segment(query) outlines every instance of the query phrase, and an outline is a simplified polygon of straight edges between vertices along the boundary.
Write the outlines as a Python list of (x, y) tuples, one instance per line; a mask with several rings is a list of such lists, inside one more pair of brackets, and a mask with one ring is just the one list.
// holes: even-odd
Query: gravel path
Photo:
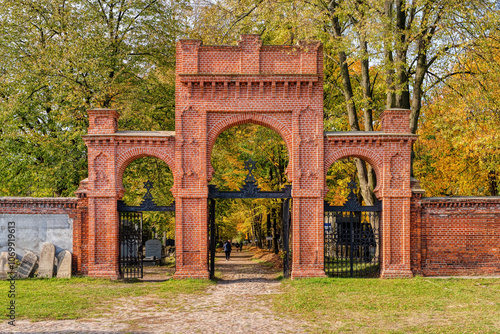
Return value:
[(117, 300), (110, 316), (97, 319), (31, 322), (27, 321), (17, 321), (14, 332), (6, 323), (0, 324), (0, 333), (139, 333), (304, 333), (307, 326), (310, 332), (312, 326), (294, 319), (282, 317), (271, 310), (271, 295), (280, 293), (280, 284), (275, 278), (280, 274), (251, 260), (252, 253), (245, 252), (233, 252), (230, 261), (226, 261), (223, 254), (217, 254), (216, 270), (222, 273), (222, 279), (208, 289), (208, 295), (185, 295), (177, 299), (172, 307), (157, 309), (151, 307), (146, 310), (139, 305), (153, 305), (159, 301), (152, 297), (141, 297), (132, 303), (128, 300)]

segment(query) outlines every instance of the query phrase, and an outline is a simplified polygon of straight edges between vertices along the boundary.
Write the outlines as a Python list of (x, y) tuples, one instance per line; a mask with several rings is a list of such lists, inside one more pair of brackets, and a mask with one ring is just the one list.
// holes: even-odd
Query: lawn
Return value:
[[(272, 303), (276, 315), (290, 318), (307, 320), (310, 332), (319, 333), (500, 333), (500, 279), (437, 279), (417, 277), (412, 279), (350, 279), (338, 278), (282, 280), (282, 294), (257, 296)], [(180, 297), (187, 305), (191, 299), (203, 298), (209, 285), (215, 282), (206, 280), (172, 280), (161, 282), (128, 282), (76, 277), (71, 279), (29, 279), (16, 281), (17, 319), (28, 319), (35, 321), (54, 319), (74, 319), (108, 317), (119, 311), (113, 307), (139, 303), (142, 308), (163, 310), (178, 307), (176, 297)], [(0, 305), (7, 305), (8, 281), (0, 281)], [(2, 321), (6, 319), (5, 307), (1, 314)]]
[[(205, 280), (170, 280), (162, 282), (143, 282), (137, 281), (133, 282), (113, 281), (105, 279), (97, 279), (76, 277), (69, 279), (29, 279), (16, 281), (16, 318), (37, 321), (49, 319), (73, 319), (93, 317), (104, 314), (112, 302), (121, 298), (129, 298), (132, 303), (134, 297), (151, 295), (160, 300), (167, 302), (181, 294), (202, 294), (212, 282)], [(9, 305), (8, 295), (9, 281), (0, 281), (0, 305)], [(1, 307), (0, 320), (7, 320), (6, 307)]]
[(319, 279), (287, 280), (283, 282), (284, 293), (276, 296), (273, 301), (275, 311), (285, 316), (291, 316), (314, 321), (320, 327), (319, 332), (332, 333), (338, 332), (389, 333), (500, 333), (500, 279), (434, 279), (417, 277), (413, 279), (338, 279), (331, 278)]

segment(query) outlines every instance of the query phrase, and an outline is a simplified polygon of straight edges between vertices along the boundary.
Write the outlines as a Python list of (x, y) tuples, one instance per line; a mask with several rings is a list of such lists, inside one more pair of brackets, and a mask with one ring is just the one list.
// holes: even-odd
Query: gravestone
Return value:
[(60, 252), (57, 257), (57, 278), (71, 278), (72, 268), (72, 257), (71, 253), (67, 250), (63, 250), (65, 251)]
[(37, 255), (33, 253), (28, 251), (23, 257), (19, 266), (16, 273), (16, 278), (27, 278), (33, 275), (34, 272), (38, 261), (38, 259)]
[(6, 252), (2, 252), (0, 255), (0, 279), (6, 279), (8, 276), (9, 266), (8, 257), (8, 253)]
[(55, 246), (51, 243), (46, 243), (42, 245), (42, 249), (39, 264), (38, 273), (38, 277), (52, 278), (54, 273), (55, 257)]
[(146, 252), (145, 256), (148, 258), (149, 257), (154, 257), (157, 259), (161, 259), (162, 253), (162, 245), (160, 240), (155, 239), (151, 239), (151, 240), (146, 241), (145, 248), (146, 246)]

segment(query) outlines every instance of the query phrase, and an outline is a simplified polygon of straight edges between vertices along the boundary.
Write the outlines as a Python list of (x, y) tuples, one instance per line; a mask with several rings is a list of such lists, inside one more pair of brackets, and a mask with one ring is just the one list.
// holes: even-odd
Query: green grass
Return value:
[(273, 303), (276, 312), (286, 315), (311, 320), (320, 327), (317, 331), (326, 333), (345, 332), (388, 333), (500, 333), (500, 279), (434, 279), (417, 277), (413, 279), (342, 279), (338, 278), (287, 280), (282, 283), (285, 293), (275, 296)]
[[(109, 308), (109, 304), (121, 298), (128, 298), (132, 304), (134, 297), (152, 295), (165, 303), (181, 294), (199, 294), (204, 292), (208, 285), (213, 283), (207, 280), (171, 280), (157, 283), (134, 281), (130, 282), (114, 281), (103, 279), (97, 279), (77, 277), (69, 279), (29, 279), (16, 281), (16, 319), (29, 319), (35, 321), (51, 319), (74, 319), (90, 317), (101, 315)], [(0, 281), (0, 305), (9, 305), (8, 295), (9, 281)], [(2, 307), (0, 315), (1, 320), (7, 319), (6, 308)]]

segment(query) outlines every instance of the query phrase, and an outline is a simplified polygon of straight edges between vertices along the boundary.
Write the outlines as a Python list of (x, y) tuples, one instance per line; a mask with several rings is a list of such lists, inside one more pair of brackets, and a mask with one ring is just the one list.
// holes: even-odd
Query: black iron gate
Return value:
[(119, 216), (120, 222), (119, 234), (120, 246), (120, 252), (119, 267), (121, 278), (143, 278), (142, 253), (142, 212), (120, 212)]
[(283, 265), (283, 275), (285, 278), (289, 278), (291, 274), (292, 253), (291, 250), (291, 225), (290, 202), (290, 198), (285, 198), (282, 204), (282, 241), (283, 249), (285, 253)]
[(284, 263), (284, 277), (290, 277), (291, 268), (290, 235), (291, 224), (290, 223), (290, 213), (291, 185), (286, 185), (281, 191), (261, 191), (252, 172), (256, 167), (256, 162), (250, 159), (245, 162), (245, 168), (248, 172), (244, 184), (239, 191), (219, 191), (215, 185), (209, 185), (208, 204), (209, 208), (208, 221), (208, 228), (209, 260), (208, 258), (210, 277), (213, 278), (215, 270), (215, 254), (216, 240), (215, 215), (216, 203), (215, 199), (222, 198), (231, 198), (236, 199), (251, 198), (255, 199), (260, 198), (279, 199), (283, 199), (283, 209), (282, 226), (283, 224), (282, 236), (283, 248), (285, 252)]
[(119, 258), (119, 270), (121, 277), (125, 279), (134, 278), (143, 278), (143, 258), (142, 235), (142, 212), (149, 211), (175, 211), (175, 201), (169, 206), (157, 206), (151, 193), (154, 184), (149, 180), (143, 184), (146, 191), (140, 206), (128, 206), (122, 201), (118, 201), (117, 205), (119, 214), (119, 245), (120, 249)]
[(379, 235), (382, 206), (380, 201), (373, 206), (361, 206), (354, 191), (357, 187), (356, 183), (353, 179), (349, 184), (350, 192), (348, 196), (347, 201), (343, 206), (331, 206), (325, 201), (324, 214), (325, 214), (324, 225), (324, 255), (325, 271), (328, 276), (335, 277), (378, 277), (380, 272), (380, 266), (379, 262), (380, 254), (380, 240)]

